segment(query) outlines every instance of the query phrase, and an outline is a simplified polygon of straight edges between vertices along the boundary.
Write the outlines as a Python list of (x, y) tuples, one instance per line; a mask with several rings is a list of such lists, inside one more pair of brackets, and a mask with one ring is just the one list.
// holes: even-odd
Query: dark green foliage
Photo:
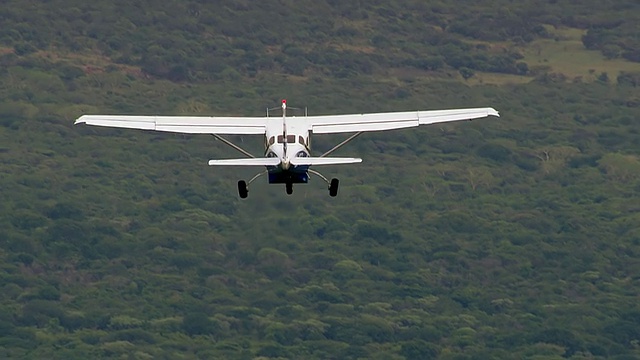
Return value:
[(501, 145), (488, 143), (489, 144), (482, 145), (477, 151), (478, 155), (482, 157), (488, 158), (494, 160), (498, 162), (505, 162), (510, 158), (511, 154), (511, 150)]
[(396, 232), (390, 232), (387, 228), (371, 223), (362, 222), (357, 225), (354, 231), (354, 239), (358, 241), (370, 243), (372, 240), (380, 244), (385, 245), (390, 245), (398, 242), (401, 240), (401, 236)]
[(622, 72), (619, 76), (618, 74), (617, 80), (618, 84), (623, 86), (638, 87), (640, 86), (640, 73), (632, 73)]
[(190, 313), (184, 316), (182, 323), (182, 328), (185, 333), (191, 336), (198, 335), (208, 335), (213, 334), (217, 331), (217, 327), (215, 322), (209, 319), (209, 317), (204, 313), (196, 312), (194, 313)]
[(34, 346), (37, 346), (36, 337), (33, 331), (31, 330), (20, 328), (15, 328), (12, 333), (6, 336), (0, 337), (0, 345), (7, 349), (33, 349)]
[(15, 54), (21, 56), (30, 54), (38, 50), (37, 49), (37, 48), (30, 44), (25, 42), (21, 42), (23, 43), (18, 43), (14, 45), (14, 50)]
[(65, 219), (82, 220), (83, 216), (82, 211), (73, 204), (65, 203), (56, 203), (52, 208), (47, 211), (47, 216), (54, 220), (61, 219)]
[[(174, 358), (419, 359), (637, 358), (640, 326), (637, 305), (640, 240), (637, 193), (639, 189), (637, 71), (594, 73), (591, 82), (568, 82), (563, 74), (548, 74), (525, 62), (515, 47), (548, 35), (548, 25), (585, 28), (585, 45), (610, 57), (635, 59), (637, 2), (520, 2), (497, 0), (488, 4), (455, 1), (359, 2), (339, 1), (263, 2), (167, 2), (160, 7), (128, 2), (73, 3), (57, 0), (32, 4), (12, 0), (0, 6), (0, 190), (0, 358), (74, 359), (113, 358)], [(236, 180), (254, 175), (250, 170), (207, 168), (206, 159), (235, 156), (212, 137), (73, 126), (73, 119), (84, 113), (258, 115), (286, 95), (293, 106), (308, 106), (311, 114), (493, 106), (502, 113), (497, 118), (364, 135), (339, 152), (365, 158), (360, 166), (319, 169), (342, 179), (339, 197), (328, 198), (324, 184), (316, 178), (287, 198), (281, 188), (256, 180), (246, 201), (235, 198)], [(486, 72), (539, 76), (529, 84), (497, 86), (477, 84)], [(314, 155), (329, 149), (340, 137), (313, 136)], [(246, 136), (229, 138), (259, 155), (261, 139)]]
[(615, 58), (622, 57), (631, 61), (640, 62), (640, 42), (632, 40), (630, 42), (627, 37), (631, 34), (637, 33), (639, 25), (625, 22), (620, 19), (611, 22), (594, 24), (588, 30), (586, 34), (582, 36), (582, 41), (585, 47), (589, 49), (595, 49), (599, 50), (608, 58)]
[(23, 306), (22, 313), (18, 324), (29, 326), (36, 326), (40, 327), (45, 325), (52, 319), (58, 319), (64, 316), (64, 312), (60, 307), (58, 303), (50, 301), (40, 300), (32, 300)]
[(573, 333), (569, 331), (562, 329), (548, 329), (533, 335), (531, 341), (534, 343), (538, 342), (542, 343), (546, 343), (560, 345), (564, 347), (565, 349), (564, 357), (569, 357), (581, 350), (582, 346), (579, 341)]
[(15, 253), (11, 258), (11, 260), (22, 263), (23, 264), (27, 266), (31, 265), (35, 259), (32, 255), (24, 253)]
[(466, 80), (474, 76), (475, 74), (475, 72), (471, 69), (465, 67), (461, 67), (459, 70), (460, 73), (462, 77)]
[(46, 286), (39, 289), (35, 297), (34, 296), (35, 299), (50, 300), (56, 301), (60, 299), (60, 293), (57, 289), (52, 286)]
[(108, 342), (117, 341), (127, 341), (133, 343), (139, 343), (154, 344), (156, 341), (153, 335), (150, 333), (141, 329), (128, 329), (124, 330), (120, 330), (111, 333), (103, 340)]
[(265, 357), (270, 358), (288, 358), (289, 354), (285, 347), (278, 345), (274, 344), (272, 345), (267, 345), (260, 348), (256, 354), (256, 355)]
[(436, 359), (439, 352), (437, 348), (431, 344), (421, 340), (416, 340), (414, 341), (402, 343), (400, 353), (403, 356), (408, 359)]
[(42, 215), (36, 214), (31, 211), (24, 209), (20, 209), (13, 213), (11, 217), (11, 222), (14, 227), (24, 230), (30, 230), (35, 229), (44, 225), (48, 222)]

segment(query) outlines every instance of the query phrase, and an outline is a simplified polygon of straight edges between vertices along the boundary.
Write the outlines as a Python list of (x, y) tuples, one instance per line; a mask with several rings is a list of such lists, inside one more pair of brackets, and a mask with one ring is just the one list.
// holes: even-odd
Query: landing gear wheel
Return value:
[(337, 195), (338, 191), (339, 184), (339, 180), (335, 178), (333, 178), (330, 183), (329, 190), (329, 194), (331, 197), (335, 197)]
[(248, 191), (246, 182), (244, 180), (240, 180), (239, 182), (238, 180), (238, 193), (241, 199), (242, 198), (247, 198), (248, 194)]
[(293, 187), (292, 183), (286, 183), (286, 192), (289, 196), (290, 195), (293, 193)]

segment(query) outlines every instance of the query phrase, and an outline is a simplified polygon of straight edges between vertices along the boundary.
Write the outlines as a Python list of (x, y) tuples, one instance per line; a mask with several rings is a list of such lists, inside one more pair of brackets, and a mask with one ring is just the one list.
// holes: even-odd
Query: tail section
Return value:
[[(290, 160), (290, 164), (296, 166), (328, 165), (349, 164), (358, 163), (362, 162), (362, 159), (358, 158), (326, 157), (297, 157)], [(275, 158), (251, 158), (233, 159), (211, 160), (207, 163), (211, 166), (277, 166), (281, 164), (281, 159)]]
[(359, 158), (352, 158), (330, 157), (296, 157), (290, 160), (291, 165), (297, 166), (308, 165), (308, 166), (315, 165), (329, 165), (348, 164), (359, 163), (363, 160)]
[(233, 159), (215, 160), (211, 160), (207, 163), (211, 166), (276, 166), (280, 164), (280, 159), (276, 158), (244, 158), (240, 159)]

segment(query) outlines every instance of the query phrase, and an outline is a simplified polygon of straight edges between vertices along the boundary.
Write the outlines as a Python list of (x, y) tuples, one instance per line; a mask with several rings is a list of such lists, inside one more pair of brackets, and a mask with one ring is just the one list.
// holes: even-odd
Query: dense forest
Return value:
[[(70, 359), (640, 359), (640, 125), (640, 5), (635, 1), (598, 2), (526, 1), (377, 1), (165, 1), (162, 7), (148, 1), (91, 3), (73, 0), (25, 1), (7, 0), (0, 9), (0, 353), (0, 358)], [(235, 182), (253, 176), (252, 170), (209, 168), (206, 160), (237, 155), (214, 137), (72, 126), (78, 115), (96, 113), (245, 115), (259, 116), (283, 98), (316, 114), (492, 106), (501, 112), (498, 118), (363, 135), (339, 151), (340, 155), (363, 157), (362, 165), (324, 167), (325, 174), (341, 178), (340, 195), (331, 199), (319, 178), (287, 195), (282, 187), (256, 181), (247, 200), (237, 198)], [(313, 136), (314, 151), (320, 154), (345, 137)], [(259, 137), (230, 137), (258, 155), (263, 149)]]

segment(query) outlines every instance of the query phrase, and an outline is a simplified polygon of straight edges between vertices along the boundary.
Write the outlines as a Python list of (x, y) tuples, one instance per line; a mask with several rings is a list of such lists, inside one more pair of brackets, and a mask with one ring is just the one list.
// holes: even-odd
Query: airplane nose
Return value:
[(282, 162), (282, 167), (284, 170), (288, 170), (290, 167), (290, 160), (289, 158), (285, 158)]

